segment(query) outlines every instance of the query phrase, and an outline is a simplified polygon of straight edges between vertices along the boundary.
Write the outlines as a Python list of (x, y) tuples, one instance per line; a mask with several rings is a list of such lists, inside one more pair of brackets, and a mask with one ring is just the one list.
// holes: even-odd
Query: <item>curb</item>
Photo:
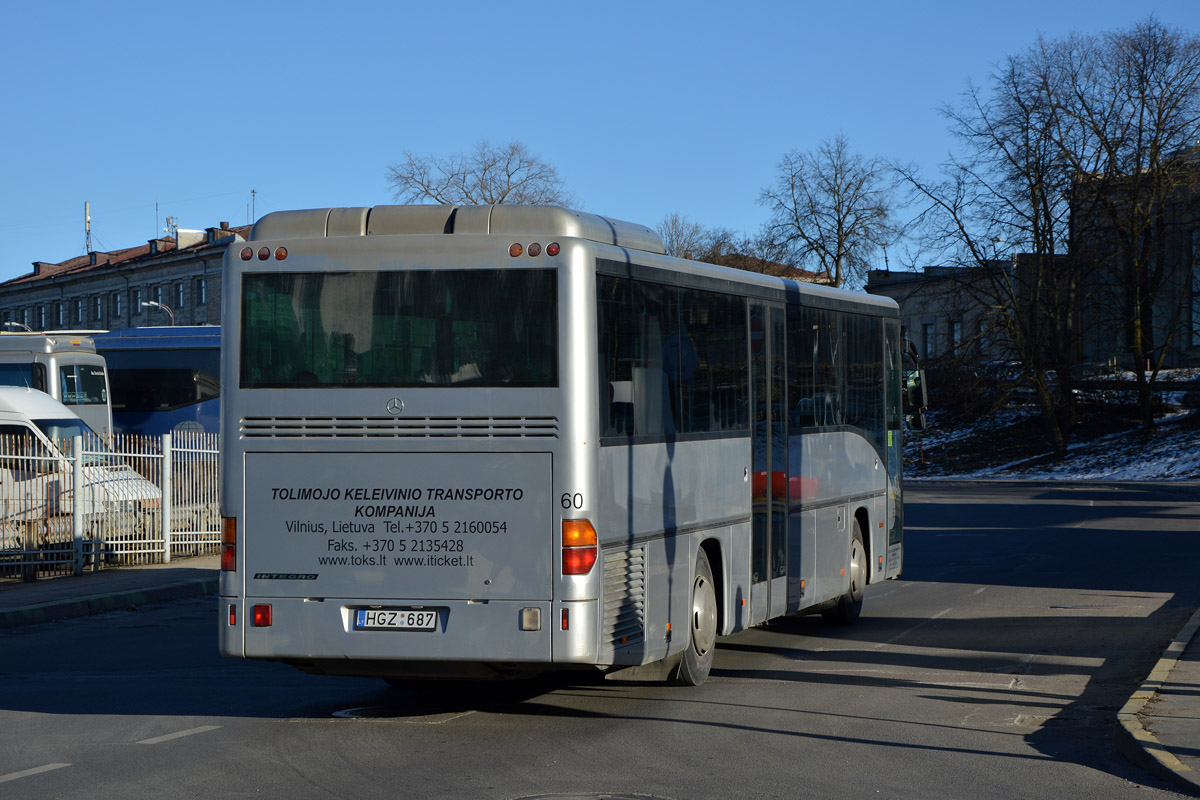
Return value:
[(1113, 734), (1117, 749), (1130, 760), (1153, 774), (1166, 779), (1192, 793), (1200, 794), (1200, 773), (1185, 765), (1160, 742), (1142, 723), (1140, 714), (1156, 696), (1158, 691), (1168, 680), (1171, 672), (1200, 627), (1200, 610), (1197, 610), (1167, 648), (1150, 674), (1117, 714), (1118, 723)]
[(135, 608), (139, 606), (216, 593), (218, 589), (219, 579), (215, 576), (180, 581), (146, 589), (128, 590), (51, 602), (0, 611), (0, 629), (36, 624)]

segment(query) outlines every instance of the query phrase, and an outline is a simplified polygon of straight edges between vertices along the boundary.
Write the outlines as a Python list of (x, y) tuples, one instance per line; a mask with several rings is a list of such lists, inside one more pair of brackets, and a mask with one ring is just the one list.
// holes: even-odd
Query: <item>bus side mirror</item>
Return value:
[(905, 420), (909, 428), (913, 430), (922, 430), (927, 426), (926, 413), (928, 402), (923, 370), (919, 369), (905, 370), (904, 377), (906, 407), (912, 411), (905, 415)]

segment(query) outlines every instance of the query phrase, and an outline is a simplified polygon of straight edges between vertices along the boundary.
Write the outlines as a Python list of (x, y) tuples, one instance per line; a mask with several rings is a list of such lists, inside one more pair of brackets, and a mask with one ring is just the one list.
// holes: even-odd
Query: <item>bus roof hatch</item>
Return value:
[(466, 206), (429, 205), (387, 206), (319, 209), (277, 212), (266, 215), (257, 222), (250, 235), (250, 240), (377, 235), (494, 234), (525, 236), (571, 237), (643, 251), (664, 254), (665, 248), (657, 231), (642, 225), (553, 206), (501, 205)]

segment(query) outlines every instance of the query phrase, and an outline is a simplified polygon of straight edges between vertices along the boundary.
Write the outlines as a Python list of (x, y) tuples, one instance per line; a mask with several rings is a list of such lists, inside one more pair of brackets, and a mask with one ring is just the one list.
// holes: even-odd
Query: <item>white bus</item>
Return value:
[(43, 391), (65, 405), (78, 416), (97, 434), (107, 438), (112, 432), (112, 419), (107, 372), (104, 357), (98, 354), (91, 336), (69, 331), (43, 333), (0, 333), (0, 386), (17, 386)]
[(842, 624), (857, 619), (866, 584), (899, 575), (902, 566), (900, 342), (898, 306), (891, 300), (667, 257), (657, 234), (643, 226), (552, 207), (380, 207), (283, 212), (269, 215), (226, 254), (222, 346), (223, 517), (220, 648), (225, 655), (285, 662), (312, 673), (405, 678), (503, 676), (584, 666), (700, 684), (710, 671), (716, 638), (791, 613), (819, 612)]

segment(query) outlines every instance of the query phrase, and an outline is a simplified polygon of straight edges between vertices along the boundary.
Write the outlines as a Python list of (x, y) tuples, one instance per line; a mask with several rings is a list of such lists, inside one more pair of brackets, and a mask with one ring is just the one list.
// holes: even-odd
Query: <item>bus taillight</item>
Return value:
[(598, 543), (595, 529), (588, 520), (562, 520), (562, 570), (564, 575), (583, 575), (588, 573), (596, 562), (598, 554)]
[(273, 623), (272, 605), (268, 604), (255, 604), (252, 609), (251, 619), (253, 627), (271, 627)]
[(221, 570), (231, 572), (236, 570), (236, 518), (222, 518)]

